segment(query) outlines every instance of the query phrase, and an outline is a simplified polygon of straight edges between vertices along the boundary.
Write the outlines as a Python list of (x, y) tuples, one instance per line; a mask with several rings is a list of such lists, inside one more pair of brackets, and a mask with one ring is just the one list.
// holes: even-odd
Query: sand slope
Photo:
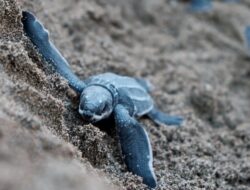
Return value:
[(110, 189), (146, 189), (140, 178), (128, 173), (122, 161), (114, 124), (110, 121), (99, 126), (88, 125), (83, 122), (77, 112), (78, 97), (68, 86), (65, 80), (52, 72), (43, 61), (30, 42), (23, 34), (20, 20), (22, 10), (29, 10), (35, 13), (50, 31), (51, 38), (69, 62), (73, 70), (83, 79), (91, 75), (108, 71), (131, 76), (143, 77), (149, 80), (155, 87), (152, 93), (157, 105), (166, 112), (184, 116), (186, 121), (183, 127), (178, 129), (164, 126), (157, 127), (147, 118), (141, 119), (151, 139), (154, 157), (154, 166), (158, 181), (158, 189), (250, 189), (250, 60), (246, 55), (243, 35), (244, 27), (250, 23), (250, 3), (246, 0), (236, 4), (226, 4), (215, 1), (213, 12), (204, 14), (193, 14), (186, 11), (186, 4), (170, 0), (122, 0), (97, 0), (93, 1), (81, 0), (0, 0), (0, 156), (0, 189)]

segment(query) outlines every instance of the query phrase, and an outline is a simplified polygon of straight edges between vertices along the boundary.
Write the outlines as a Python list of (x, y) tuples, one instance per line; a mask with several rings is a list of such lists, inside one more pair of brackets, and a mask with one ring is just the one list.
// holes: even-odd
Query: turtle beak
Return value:
[(82, 116), (84, 120), (89, 121), (91, 122), (92, 118), (92, 116), (90, 115), (84, 115)]
[(79, 113), (86, 122), (92, 122), (93, 115), (91, 113), (84, 111), (80, 109), (79, 108)]

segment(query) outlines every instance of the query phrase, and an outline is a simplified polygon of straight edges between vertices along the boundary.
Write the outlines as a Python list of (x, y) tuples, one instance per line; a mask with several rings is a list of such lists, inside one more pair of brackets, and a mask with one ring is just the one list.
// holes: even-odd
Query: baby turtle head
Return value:
[(114, 100), (113, 101), (113, 96), (110, 91), (106, 88), (102, 86), (96, 85), (92, 85), (87, 87), (86, 87), (83, 91), (80, 98), (79, 112), (83, 118), (83, 119), (92, 123), (94, 123), (106, 118), (110, 115), (113, 110)]

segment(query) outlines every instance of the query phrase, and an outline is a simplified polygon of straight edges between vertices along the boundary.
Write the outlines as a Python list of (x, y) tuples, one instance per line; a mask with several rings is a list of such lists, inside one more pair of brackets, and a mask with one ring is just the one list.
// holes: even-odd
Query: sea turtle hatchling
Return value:
[(159, 124), (161, 123), (169, 125), (180, 125), (183, 120), (181, 117), (175, 116), (169, 116), (161, 112), (155, 107), (152, 99), (149, 94), (149, 86), (147, 82), (142, 79), (138, 79), (125, 76), (122, 76), (111, 73), (106, 73), (93, 76), (83, 81), (78, 78), (71, 70), (67, 62), (49, 39), (48, 31), (44, 28), (41, 22), (32, 14), (30, 12), (24, 11), (22, 21), (25, 33), (45, 60), (52, 65), (56, 72), (57, 72), (67, 80), (69, 84), (80, 96), (79, 112), (82, 117), (89, 122), (94, 123), (109, 117), (114, 118), (118, 133), (119, 140), (121, 147), (124, 160), (129, 171), (143, 178), (143, 182), (152, 188), (156, 187), (156, 179), (152, 165), (153, 159), (150, 142), (147, 134), (142, 125), (135, 119), (143, 115), (147, 115), (155, 122)]

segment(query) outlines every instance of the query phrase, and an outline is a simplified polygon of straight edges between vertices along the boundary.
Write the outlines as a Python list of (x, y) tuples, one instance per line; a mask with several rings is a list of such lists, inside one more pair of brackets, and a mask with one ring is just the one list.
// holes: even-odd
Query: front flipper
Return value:
[(159, 124), (173, 125), (177, 125), (177, 126), (181, 125), (184, 119), (182, 117), (178, 116), (171, 116), (164, 113), (155, 108), (153, 108), (148, 114), (148, 115), (156, 124), (161, 125)]
[(67, 80), (69, 84), (73, 89), (79, 93), (81, 93), (83, 89), (85, 86), (84, 82), (80, 80), (79, 79), (71, 70), (68, 63), (65, 59), (50, 40), (48, 31), (44, 28), (43, 24), (32, 14), (30, 12), (24, 11), (22, 21), (25, 33), (38, 50), (39, 52), (47, 62), (53, 66), (56, 72), (57, 72)]
[(115, 121), (117, 129), (123, 155), (125, 163), (127, 166), (128, 170), (137, 175), (142, 177), (145, 184), (152, 188), (156, 187), (156, 178), (154, 173), (152, 164), (153, 160), (152, 151), (149, 139), (147, 134), (141, 124), (137, 122), (134, 118), (130, 116), (127, 110), (121, 105), (116, 105), (114, 112)]

